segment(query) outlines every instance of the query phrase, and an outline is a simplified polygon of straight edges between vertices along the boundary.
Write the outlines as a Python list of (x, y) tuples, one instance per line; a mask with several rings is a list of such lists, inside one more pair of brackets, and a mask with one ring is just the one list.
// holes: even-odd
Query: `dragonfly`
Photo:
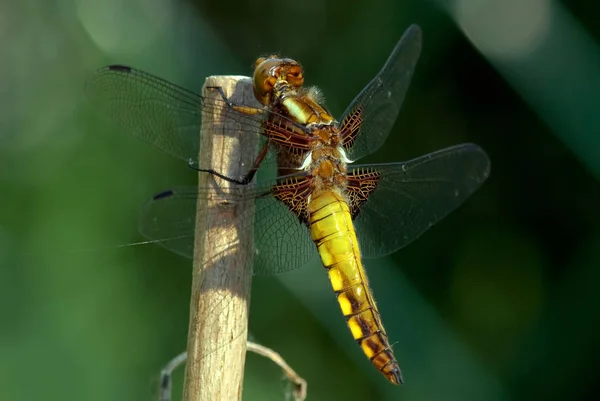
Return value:
[[(353, 100), (339, 119), (335, 119), (325, 106), (318, 88), (304, 86), (304, 69), (295, 60), (274, 55), (257, 59), (253, 77), (253, 88), (257, 106), (232, 102), (217, 86), (218, 97), (205, 97), (147, 73), (127, 66), (108, 66), (97, 71), (88, 82), (87, 91), (92, 103), (134, 135), (201, 170), (245, 187), (243, 192), (233, 191), (218, 195), (255, 203), (252, 213), (238, 216), (242, 225), (252, 225), (255, 235), (255, 256), (244, 264), (256, 274), (272, 274), (300, 268), (318, 256), (326, 270), (343, 315), (353, 337), (372, 364), (392, 384), (402, 384), (402, 375), (367, 279), (363, 260), (386, 256), (404, 247), (465, 201), (489, 177), (490, 161), (484, 150), (475, 144), (466, 143), (433, 152), (408, 161), (377, 164), (354, 164), (357, 160), (378, 150), (392, 131), (409, 87), (422, 47), (422, 31), (413, 24), (405, 32), (378, 73)], [(191, 187), (164, 191), (148, 202), (140, 212), (140, 231), (146, 237), (183, 256), (193, 258), (196, 203), (211, 196), (212, 188)], [(246, 135), (258, 135), (263, 145), (243, 177), (230, 177), (200, 165), (199, 134), (203, 113), (217, 112), (226, 120), (235, 121)], [(277, 179), (256, 180), (257, 170), (276, 168)], [(212, 129), (226, 134), (228, 125), (216, 125)], [(214, 315), (218, 316), (220, 307), (215, 307)]]

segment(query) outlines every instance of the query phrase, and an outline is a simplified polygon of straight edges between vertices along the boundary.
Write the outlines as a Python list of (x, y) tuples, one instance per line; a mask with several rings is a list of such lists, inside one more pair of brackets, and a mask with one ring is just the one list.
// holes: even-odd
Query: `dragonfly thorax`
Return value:
[(306, 169), (313, 178), (313, 188), (316, 190), (325, 190), (342, 189), (346, 182), (346, 177), (347, 167), (346, 162), (340, 147), (322, 143), (320, 144), (317, 143), (316, 147), (309, 153), (310, 161)]

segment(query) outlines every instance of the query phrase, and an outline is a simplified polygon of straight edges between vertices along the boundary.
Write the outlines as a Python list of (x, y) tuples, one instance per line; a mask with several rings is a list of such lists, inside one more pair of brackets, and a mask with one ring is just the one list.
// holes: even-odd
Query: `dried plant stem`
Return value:
[[(307, 382), (295, 372), (279, 354), (271, 349), (256, 343), (249, 341), (247, 343), (247, 350), (256, 353), (269, 359), (280, 367), (283, 371), (289, 382), (294, 386), (293, 395), (295, 401), (305, 401), (307, 394)], [(171, 360), (162, 370), (160, 380), (161, 386), (159, 394), (159, 401), (171, 401), (172, 379), (173, 371), (182, 364), (186, 362), (187, 353), (183, 352)]]

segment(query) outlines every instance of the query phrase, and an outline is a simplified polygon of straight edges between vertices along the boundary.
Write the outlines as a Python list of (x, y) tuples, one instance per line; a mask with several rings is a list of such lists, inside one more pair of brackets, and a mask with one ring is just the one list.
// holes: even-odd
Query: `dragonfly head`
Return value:
[(285, 82), (293, 89), (300, 88), (304, 82), (303, 68), (299, 63), (294, 60), (287, 58), (280, 58), (276, 55), (272, 55), (268, 57), (262, 57), (256, 60), (253, 81), (254, 91), (256, 98), (264, 105), (271, 103), (274, 87), (277, 82)]

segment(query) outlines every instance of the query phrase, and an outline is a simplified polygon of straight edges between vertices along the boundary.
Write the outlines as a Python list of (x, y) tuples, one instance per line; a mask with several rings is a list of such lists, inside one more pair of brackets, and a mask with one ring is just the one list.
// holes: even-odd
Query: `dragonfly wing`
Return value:
[[(416, 25), (412, 25), (407, 30), (395, 47), (382, 69), (373, 79), (356, 97), (341, 117), (341, 130), (349, 159), (354, 161), (374, 152), (382, 146), (389, 134), (396, 120), (410, 83), (421, 49), (422, 34), (420, 28)], [(360, 125), (355, 124), (361, 121)]]
[(263, 275), (283, 272), (301, 267), (316, 254), (316, 247), (312, 242), (307, 228), (283, 203), (273, 197), (270, 191), (275, 182), (269, 182), (251, 186), (245, 190), (234, 188), (226, 193), (215, 194), (207, 189), (193, 187), (168, 190), (152, 198), (141, 210), (139, 224), (140, 232), (148, 239), (180, 255), (192, 259), (194, 252), (194, 237), (198, 198), (205, 200), (217, 195), (219, 200), (233, 202), (254, 201), (254, 209), (237, 217), (240, 228), (254, 225), (254, 259), (241, 264), (239, 268), (253, 268), (253, 273)]
[(108, 66), (98, 70), (86, 83), (86, 92), (93, 105), (125, 128), (128, 132), (170, 154), (185, 161), (198, 158), (202, 102), (202, 98), (198, 95), (178, 86), (147, 73), (126, 66)]
[(375, 171), (379, 178), (374, 189), (368, 195), (356, 213), (355, 222), (362, 253), (366, 257), (381, 257), (392, 253), (405, 246), (417, 238), (425, 231), (465, 201), (488, 177), (490, 169), (490, 160), (481, 148), (472, 144), (463, 144), (431, 153), (407, 162), (356, 166), (356, 170), (368, 177), (373, 177), (363, 172)]
[[(254, 99), (239, 99), (243, 109), (252, 113), (242, 112), (233, 108), (220, 96), (204, 97), (155, 76), (130, 67), (114, 65), (99, 69), (86, 83), (86, 91), (92, 105), (117, 122), (130, 133), (169, 154), (185, 161), (198, 168), (207, 168), (198, 164), (202, 112), (219, 116), (219, 122), (214, 122), (211, 128), (212, 132), (225, 134), (242, 130), (248, 135), (259, 135), (261, 144), (265, 141), (265, 121), (278, 121), (269, 125), (273, 143), (284, 138), (299, 140), (305, 138), (298, 133), (304, 128), (282, 115), (265, 109)], [(237, 100), (238, 96), (234, 95), (231, 100)], [(264, 163), (277, 164), (268, 161)]]
[(192, 259), (194, 252), (194, 239), (197, 201), (198, 197), (208, 197), (210, 192), (193, 187), (166, 190), (156, 195), (142, 207), (139, 217), (139, 231), (147, 239), (181, 256)]
[(290, 211), (286, 205), (272, 196), (257, 198), (256, 205), (255, 238), (255, 245), (256, 251), (255, 258), (254, 273), (262, 275), (284, 272), (302, 267), (312, 258), (318, 256), (316, 246), (312, 241), (307, 226), (301, 222), (298, 216)]
[[(242, 229), (254, 225), (256, 250), (254, 258), (233, 261), (236, 269), (251, 269), (253, 264), (257, 267), (254, 272), (262, 274), (279, 272), (299, 267), (307, 261), (316, 250), (311, 242), (307, 230), (288, 209), (285, 205), (268, 194), (272, 184), (250, 188), (240, 191), (239, 187), (215, 195), (213, 191), (196, 187), (168, 190), (156, 196), (145, 205), (140, 214), (140, 231), (148, 238), (181, 255), (192, 258), (194, 253), (194, 235), (197, 203), (199, 198), (201, 202), (216, 200), (220, 202), (254, 202), (254, 210), (243, 208), (250, 211), (237, 217), (238, 221), (230, 222)], [(201, 322), (207, 332), (216, 333), (236, 296), (230, 291), (214, 291), (211, 300), (211, 305), (205, 309)], [(216, 336), (212, 342), (202, 344), (202, 354), (206, 356), (244, 335), (241, 330), (226, 336)], [(222, 223), (215, 220), (215, 225)]]

